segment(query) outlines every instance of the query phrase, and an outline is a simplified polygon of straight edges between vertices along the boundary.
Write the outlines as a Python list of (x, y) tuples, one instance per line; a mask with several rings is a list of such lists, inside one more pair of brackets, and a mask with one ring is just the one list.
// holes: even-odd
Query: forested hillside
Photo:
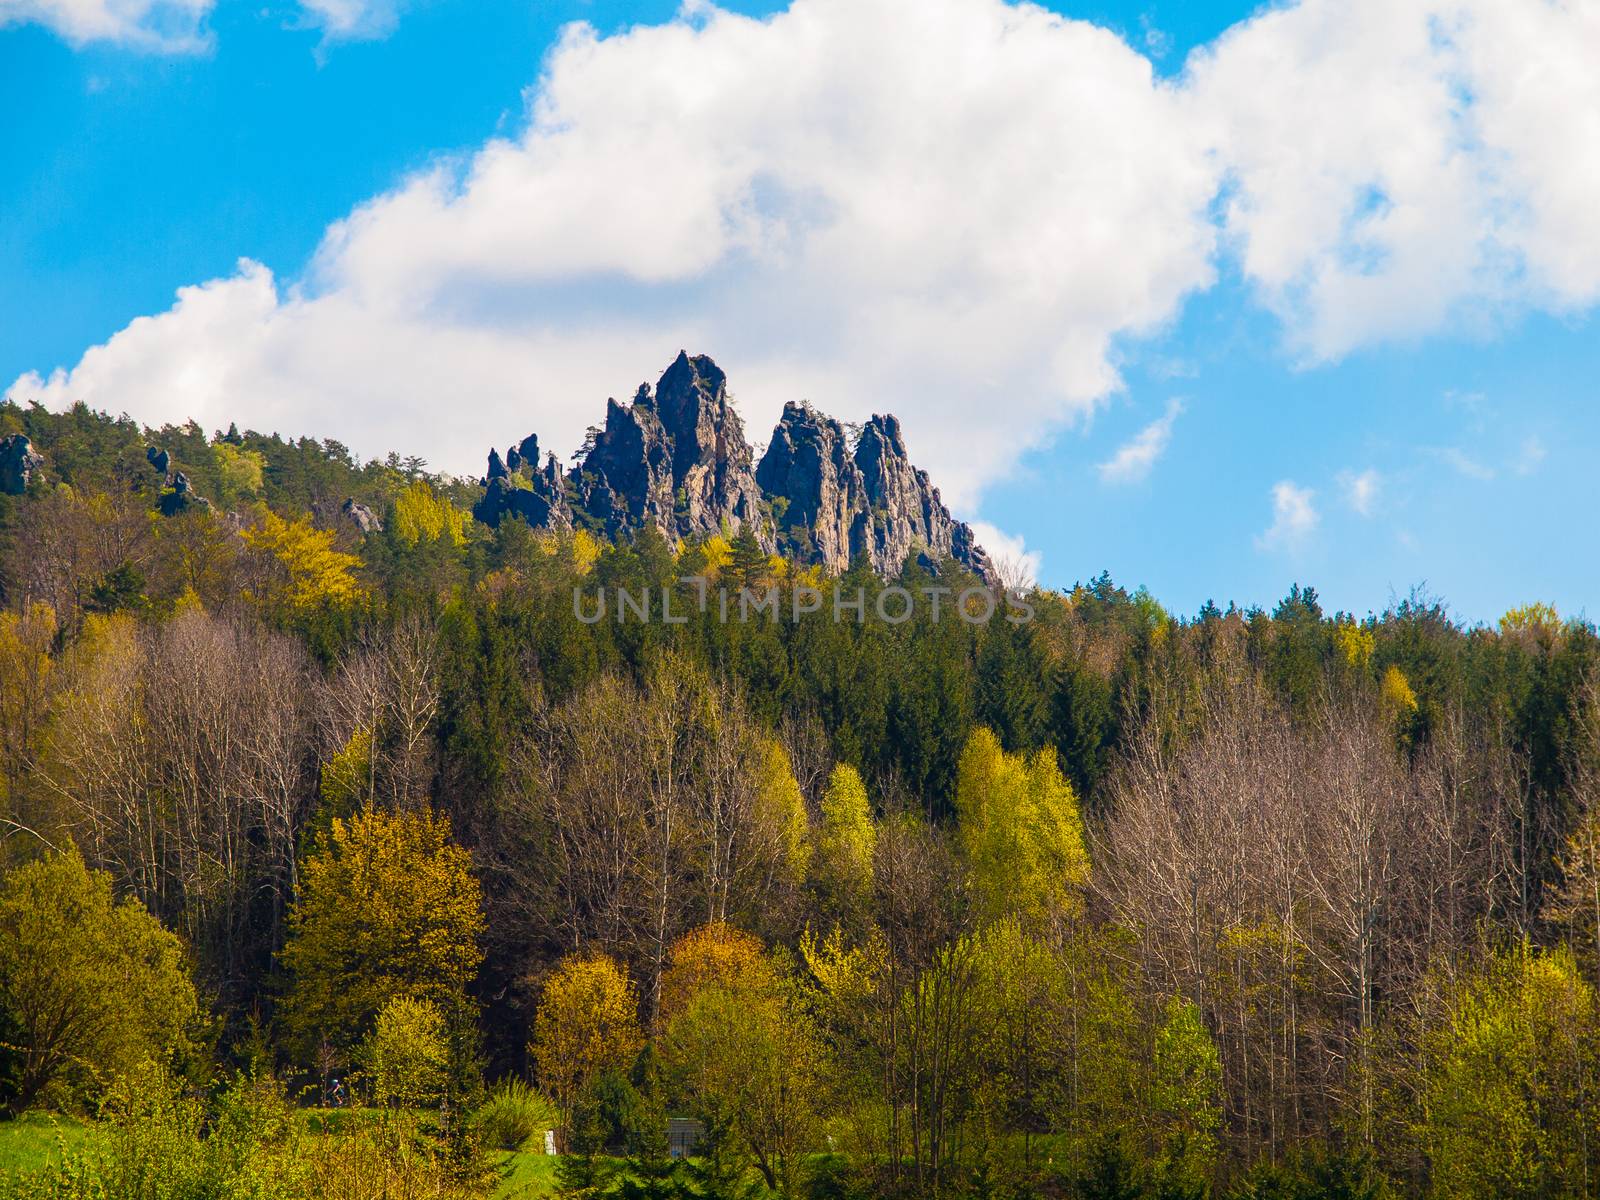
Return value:
[[(884, 588), (953, 596), (981, 582), (968, 565), (914, 546), (897, 571), (858, 555), (839, 581), (863, 608), (791, 615), (790, 594), (827, 581), (827, 562), (783, 556), (820, 538), (760, 539), (754, 525), (669, 540), (658, 528), (474, 520), (485, 484), (433, 476), (418, 459), (359, 464), (342, 445), (3, 406), (0, 438), (25, 436), (38, 460), (0, 519), (0, 1100), (102, 1118), (206, 1162), (203, 1146), (248, 1125), (229, 1159), (290, 1179), (283, 1105), (325, 1103), (335, 1078), (375, 1109), (433, 1114), (398, 1138), (347, 1146), (309, 1196), (378, 1168), (470, 1195), (492, 1186), (483, 1155), (508, 1138), (490, 1117), (539, 1097), (565, 1151), (556, 1186), (585, 1197), (1149, 1196), (1586, 1196), (1600, 1193), (1600, 641), (1593, 626), (1534, 603), (1472, 628), (1420, 593), (1374, 616), (1324, 612), (1312, 587), (1297, 587), (1270, 610), (1208, 606), (1186, 617), (1105, 577), (1026, 597), (1034, 619), (876, 618)], [(580, 619), (573, 598), (652, 589), (680, 596), (684, 621)], [(725, 620), (681, 581), (782, 596), (777, 619)], [(664, 1143), (667, 1115), (704, 1123), (696, 1157), (675, 1166)]]

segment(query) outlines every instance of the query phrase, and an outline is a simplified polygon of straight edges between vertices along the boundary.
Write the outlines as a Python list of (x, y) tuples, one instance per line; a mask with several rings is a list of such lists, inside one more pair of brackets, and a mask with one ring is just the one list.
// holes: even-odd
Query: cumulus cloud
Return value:
[[(9, 393), (62, 405), (81, 399), (145, 419), (235, 419), (288, 433), (330, 433), (364, 450), (415, 449), (448, 470), (479, 470), (481, 447), (532, 432), (570, 450), (609, 394), (624, 394), (686, 347), (722, 361), (758, 439), (787, 399), (808, 398), (846, 420), (893, 409), (955, 508), (971, 510), (986, 483), (1115, 392), (1127, 340), (1162, 328), (1231, 254), (1306, 360), (1530, 306), (1576, 312), (1600, 296), (1600, 77), (1600, 9), (1586, 0), (1312, 0), (1252, 17), (1195, 56), (1177, 81), (1159, 79), (1146, 55), (1103, 28), (1004, 0), (798, 0), (760, 21), (692, 2), (674, 21), (607, 36), (572, 25), (548, 56), (519, 131), (403, 182), (335, 223), (306, 272), (282, 283), (257, 264), (181, 292), (170, 310), (135, 322), (67, 370), (20, 378)], [(398, 9), (361, 0), (307, 0), (332, 37), (382, 26)], [(1130, 478), (1159, 453), (1159, 429), (1126, 460)]]
[[(255, 423), (312, 431), (337, 410), (371, 423), (361, 446), (403, 430), (398, 413), (418, 415), (403, 445), (431, 444), (436, 461), (458, 470), (476, 466), (481, 445), (532, 430), (570, 446), (604, 401), (660, 370), (681, 347), (714, 354), (725, 367), (759, 437), (787, 399), (807, 397), (846, 420), (893, 408), (905, 418), (915, 452), (957, 507), (971, 508), (980, 485), (1119, 385), (1110, 350), (1119, 334), (1159, 327), (1188, 293), (1210, 282), (1215, 231), (1204, 217), (1216, 176), (1173, 88), (1155, 79), (1149, 61), (1105, 29), (997, 0), (940, 0), (937, 21), (907, 0), (800, 0), (790, 10), (762, 21), (708, 9), (604, 39), (582, 24), (567, 29), (531, 99), (527, 128), (366, 203), (330, 230), (306, 279), (256, 312), (259, 329), (218, 341), (190, 301), (122, 332), (119, 354), (94, 354), (49, 384), (52, 403), (84, 397), (149, 418), (230, 404)], [(254, 305), (271, 291), (258, 272), (204, 285), (203, 291)], [(265, 367), (272, 378), (245, 386), (263, 409), (242, 407), (237, 387)], [(492, 362), (462, 361), (462, 348), (488, 344)], [(575, 365), (563, 373), (543, 369), (553, 351)], [(510, 358), (528, 369), (494, 374)], [(161, 407), (141, 412), (133, 394)]]
[(1359, 473), (1345, 471), (1340, 474), (1339, 480), (1347, 505), (1360, 516), (1369, 517), (1375, 512), (1377, 499), (1381, 488), (1381, 478), (1375, 469), (1369, 468)]
[(1261, 549), (1293, 551), (1301, 547), (1316, 528), (1320, 519), (1314, 503), (1314, 492), (1309, 488), (1301, 487), (1285, 479), (1274, 485), (1271, 492), (1273, 511), (1273, 523), (1257, 540)]
[(1600, 299), (1600, 229), (1590, 217), (1600, 197), (1600, 6), (1584, 0), (1308, 0), (1246, 21), (1195, 56), (1189, 67), (1189, 93), (1209, 124), (1207, 136), (1229, 171), (1223, 226), (1247, 276), (1284, 321), (1296, 350), (1311, 362), (1331, 359), (1370, 342), (1423, 335), (1460, 320), (1479, 321), (1534, 305), (1570, 311)]
[(208, 44), (202, 25), (215, 0), (0, 0), (0, 28), (11, 24), (40, 23), (74, 46), (96, 42), (108, 42), (164, 52), (196, 51)]
[[(73, 370), (23, 377), (10, 391), (59, 409), (81, 399), (93, 406), (136, 414), (150, 424), (196, 420), (206, 429), (224, 428), (232, 419), (264, 431), (337, 438), (368, 457), (394, 449), (420, 454), (437, 468), (479, 472), (490, 436), (532, 431), (530, 411), (542, 410), (541, 440), (554, 447), (575, 446), (603, 410), (592, 402), (597, 363), (603, 362), (612, 394), (623, 395), (666, 364), (650, 350), (663, 329), (610, 329), (590, 338), (577, 331), (500, 330), (488, 325), (442, 322), (427, 316), (375, 309), (339, 291), (315, 299), (279, 286), (269, 269), (246, 259), (232, 277), (181, 290), (173, 307), (159, 316), (140, 319), (85, 355)], [(694, 344), (690, 331), (665, 329), (667, 339)]]
[(1098, 465), (1097, 470), (1102, 482), (1113, 484), (1134, 483), (1147, 478), (1154, 464), (1164, 452), (1170, 440), (1174, 423), (1183, 410), (1182, 401), (1173, 398), (1169, 403), (1163, 416), (1147, 425), (1131, 439), (1119, 448), (1112, 458)]
[(978, 542), (990, 556), (1007, 587), (1026, 588), (1036, 583), (1042, 563), (1042, 552), (1027, 549), (1023, 536), (1010, 534), (987, 522), (975, 521), (972, 526)]

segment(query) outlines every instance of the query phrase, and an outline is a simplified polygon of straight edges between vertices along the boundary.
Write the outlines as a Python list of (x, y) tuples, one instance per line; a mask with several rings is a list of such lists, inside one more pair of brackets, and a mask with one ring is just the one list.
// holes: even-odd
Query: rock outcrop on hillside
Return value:
[(361, 534), (381, 533), (384, 527), (382, 520), (370, 507), (350, 497), (346, 499), (340, 509), (341, 516), (352, 523)]
[(18, 495), (25, 493), (35, 473), (44, 467), (44, 458), (34, 450), (30, 439), (21, 433), (0, 438), (0, 493)]
[(926, 473), (911, 464), (897, 417), (876, 414), (862, 428), (852, 453), (842, 424), (805, 405), (788, 404), (757, 471), (757, 481), (768, 497), (783, 499), (775, 508), (781, 548), (795, 557), (821, 563), (831, 572), (842, 571), (854, 559), (865, 556), (880, 575), (895, 575), (914, 552), (931, 564), (950, 557), (988, 579), (992, 566), (967, 525), (953, 519)]
[(190, 481), (183, 471), (179, 470), (171, 474), (171, 487), (162, 493), (159, 502), (159, 510), (163, 516), (172, 517), (198, 509), (209, 511), (212, 507), (211, 502), (193, 491)]
[(531, 435), (510, 450), (498, 474), (494, 470), (500, 462), (498, 453), (491, 451), (485, 494), (473, 508), (474, 516), (483, 523), (496, 526), (508, 515), (519, 517), (536, 528), (571, 528), (572, 520), (567, 495), (567, 484), (553, 453), (541, 470), (538, 466), (538, 444), (536, 435)]
[(843, 424), (804, 404), (788, 404), (758, 467), (728, 395), (725, 375), (709, 357), (680, 354), (652, 389), (643, 383), (627, 405), (608, 399), (604, 426), (595, 430), (573, 469), (563, 476), (553, 455), (538, 469), (538, 437), (528, 436), (502, 456), (491, 449), (483, 496), (474, 509), (474, 516), (491, 526), (512, 515), (540, 528), (592, 527), (612, 536), (653, 523), (670, 541), (750, 528), (761, 546), (838, 573), (863, 556), (882, 575), (893, 576), (913, 554), (931, 564), (951, 557), (989, 581), (994, 569), (967, 525), (954, 520), (925, 473), (911, 465), (897, 418), (874, 415), (853, 444)]

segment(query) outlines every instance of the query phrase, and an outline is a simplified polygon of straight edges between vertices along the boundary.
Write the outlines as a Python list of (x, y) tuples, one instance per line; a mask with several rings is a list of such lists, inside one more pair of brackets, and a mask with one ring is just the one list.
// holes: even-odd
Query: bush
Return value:
[(448, 1065), (448, 1053), (444, 1018), (438, 1007), (427, 1001), (401, 996), (386, 1002), (365, 1045), (365, 1057), (372, 1076), (375, 1097), (380, 1105), (419, 1108), (437, 1104), (445, 1088)]
[(520, 1080), (512, 1078), (496, 1086), (472, 1116), (471, 1123), (483, 1145), (499, 1149), (514, 1151), (522, 1148), (528, 1139), (556, 1126), (557, 1122), (553, 1105), (536, 1091)]

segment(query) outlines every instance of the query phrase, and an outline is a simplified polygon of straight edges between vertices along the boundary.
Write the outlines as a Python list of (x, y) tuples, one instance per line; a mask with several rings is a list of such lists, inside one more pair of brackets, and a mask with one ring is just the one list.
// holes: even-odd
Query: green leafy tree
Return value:
[(262, 488), (265, 457), (260, 451), (239, 446), (225, 440), (219, 440), (211, 445), (218, 472), (219, 498), (224, 504), (257, 496)]
[(1201, 1190), (1209, 1183), (1219, 1152), (1218, 1133), (1221, 1123), (1221, 1069), (1219, 1051), (1195, 1004), (1174, 996), (1166, 1006), (1163, 1022), (1156, 1031), (1151, 1066), (1149, 1108), (1154, 1125), (1163, 1177), (1172, 1185)]
[(857, 770), (845, 762), (833, 767), (821, 800), (821, 820), (813, 863), (813, 877), (825, 907), (847, 924), (855, 925), (864, 919), (871, 900), (877, 832), (865, 787)]
[(1081, 907), (1081, 889), (1088, 883), (1089, 863), (1075, 795), (1058, 768), (1053, 748), (1041, 750), (1026, 758), (1005, 752), (994, 734), (982, 726), (972, 734), (959, 764), (956, 801), (960, 840), (968, 862), (977, 911), (985, 921), (1018, 912), (1038, 921)]
[(109, 1083), (148, 1060), (186, 1065), (195, 1052), (194, 1035), (199, 1027), (198, 1001), (181, 943), (135, 900), (115, 901), (109, 874), (88, 870), (75, 850), (14, 869), (0, 889), (0, 1005), (14, 1026), (17, 1064), (15, 1093), (7, 1101), (12, 1112), (25, 1110), (55, 1084), (77, 1100), (93, 1098)]
[(668, 1026), (661, 1047), (667, 1071), (681, 1097), (709, 1127), (728, 1130), (771, 1190), (782, 1197), (796, 1195), (805, 1154), (815, 1149), (819, 1131), (817, 1107), (824, 1070), (822, 1042), (791, 981), (774, 972), (743, 971), (734, 980), (702, 986)]
[(1593, 1128), (1592, 1105), (1597, 1083), (1595, 991), (1580, 975), (1569, 949), (1542, 953), (1525, 946), (1497, 957), (1484, 974), (1464, 979), (1450, 999), (1446, 1023), (1429, 1039), (1431, 1052), (1422, 1097), (1424, 1139), (1432, 1164), (1434, 1195), (1452, 1200), (1527, 1199), (1591, 1195), (1591, 1181), (1600, 1177), (1600, 1147)]

